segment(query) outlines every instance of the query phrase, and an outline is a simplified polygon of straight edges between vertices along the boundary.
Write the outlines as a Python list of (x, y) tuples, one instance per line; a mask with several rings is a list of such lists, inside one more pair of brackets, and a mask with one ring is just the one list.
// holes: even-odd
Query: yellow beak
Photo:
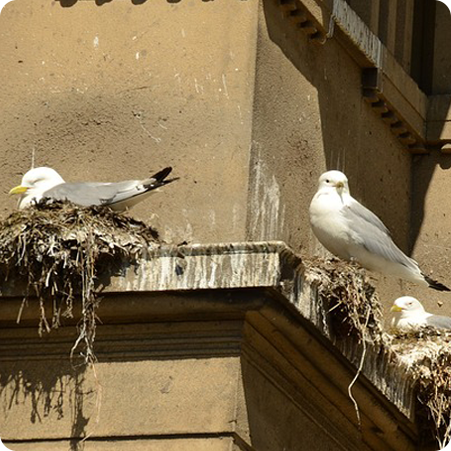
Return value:
[(344, 188), (344, 183), (342, 182), (337, 182), (335, 185), (336, 188)]
[(401, 312), (403, 309), (400, 307), (396, 305), (393, 305), (390, 310), (393, 312)]
[(13, 188), (9, 191), (9, 195), (16, 194), (20, 194), (25, 193), (28, 189), (28, 187), (25, 187), (20, 185)]

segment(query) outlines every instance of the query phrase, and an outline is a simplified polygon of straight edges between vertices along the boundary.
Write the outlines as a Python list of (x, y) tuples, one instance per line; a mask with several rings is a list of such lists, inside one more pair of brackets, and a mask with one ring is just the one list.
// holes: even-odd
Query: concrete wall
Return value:
[(170, 241), (230, 241), (242, 239), (244, 234), (255, 56), (257, 8), (257, 0), (224, 2), (202, 2), (191, 0), (178, 3), (162, 0), (141, 2), (119, 1), (110, 2), (78, 1), (17, 0), (6, 5), (0, 16), (0, 51), (3, 61), (1, 73), (4, 82), (0, 91), (0, 138), (5, 157), (0, 169), (4, 184), (1, 212), (3, 217), (14, 208), (15, 201), (6, 197), (7, 187), (15, 186), (23, 173), (31, 167), (33, 148), (36, 166), (51, 165), (67, 180), (100, 180), (107, 181), (144, 177), (166, 165), (171, 165), (182, 180), (134, 211), (135, 216), (154, 222)]

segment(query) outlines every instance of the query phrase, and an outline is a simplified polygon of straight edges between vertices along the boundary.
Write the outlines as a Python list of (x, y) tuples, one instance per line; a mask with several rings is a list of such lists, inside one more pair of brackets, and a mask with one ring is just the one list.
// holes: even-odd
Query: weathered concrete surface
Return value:
[[(0, 428), (2, 440), (33, 440), (64, 439), (82, 433), (89, 422), (91, 432), (97, 437), (121, 437), (200, 434), (216, 434), (222, 432), (232, 432), (237, 399), (236, 392), (240, 376), (239, 367), (239, 358), (209, 358), (194, 360), (187, 358), (162, 360), (144, 359), (134, 362), (129, 355), (124, 361), (102, 362), (96, 365), (96, 380), (91, 370), (75, 376), (68, 362), (68, 354), (60, 353), (60, 362), (49, 360), (43, 356), (38, 360), (30, 358), (31, 362), (26, 362), (25, 352), (14, 362), (2, 362), (2, 376), (9, 375), (9, 381), (1, 389), (2, 404), (5, 408)], [(29, 350), (32, 356), (33, 347), (39, 346), (39, 338)], [(61, 368), (58, 375), (55, 370), (59, 367), (65, 367), (64, 375)]]
[[(449, 191), (448, 185), (450, 181), (449, 169), (451, 165), (451, 155), (434, 153), (414, 160), (413, 169), (413, 206), (412, 233), (418, 237), (413, 250), (413, 257), (423, 263), (422, 268), (428, 274), (437, 279), (447, 281), (449, 287), (451, 260), (451, 201), (448, 195)], [(450, 294), (445, 294), (434, 296), (426, 289), (420, 289), (414, 286), (408, 286), (406, 291), (419, 298), (429, 310), (437, 314), (451, 315)], [(437, 301), (441, 301), (444, 305), (437, 304)]]

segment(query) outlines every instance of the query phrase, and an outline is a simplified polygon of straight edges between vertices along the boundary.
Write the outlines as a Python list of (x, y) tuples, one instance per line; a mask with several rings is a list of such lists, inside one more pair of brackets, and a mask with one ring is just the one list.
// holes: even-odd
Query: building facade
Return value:
[[(321, 173), (330, 168), (346, 172), (353, 195), (383, 219), (399, 246), (419, 261), (424, 272), (446, 284), (451, 284), (449, 178), (451, 131), (448, 120), (451, 91), (449, 39), (451, 17), (444, 3), (426, 0), (208, 0), (16, 0), (6, 5), (0, 15), (0, 44), (2, 83), (0, 90), (0, 137), (3, 144), (1, 216), (6, 217), (16, 206), (6, 193), (31, 166), (53, 166), (66, 180), (105, 181), (140, 178), (169, 164), (180, 179), (135, 208), (131, 214), (157, 227), (166, 243), (213, 246), (223, 243), (281, 242), (302, 257), (326, 254), (309, 230), (308, 207)], [(229, 287), (216, 272), (202, 283), (206, 266), (217, 263), (198, 257), (195, 282), (179, 287), (175, 274), (164, 290), (158, 289), (160, 276), (144, 289), (128, 290), (118, 283), (100, 312), (98, 376), (76, 370), (63, 360), (74, 333), (69, 325), (41, 340), (36, 334), (36, 311), (25, 309), (19, 327), (13, 322), (21, 303), (20, 291), (3, 289), (2, 414), (0, 435), (12, 449), (129, 449), (189, 449), (324, 450), (329, 449), (408, 450), (419, 449), (411, 392), (397, 400), (366, 373), (361, 389), (363, 439), (345, 391), (357, 363), (337, 348), (308, 315), (276, 290), (280, 280), (266, 280), (263, 274)], [(386, 310), (396, 297), (409, 293), (422, 300), (429, 311), (451, 315), (450, 296), (374, 274), (374, 281)], [(306, 348), (319, 346), (314, 363)], [(221, 267), (227, 278), (235, 279), (227, 267)]]

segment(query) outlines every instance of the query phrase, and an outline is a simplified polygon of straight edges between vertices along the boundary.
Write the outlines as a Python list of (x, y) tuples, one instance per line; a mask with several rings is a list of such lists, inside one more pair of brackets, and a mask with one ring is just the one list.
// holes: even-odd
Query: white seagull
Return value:
[(173, 169), (168, 167), (143, 180), (133, 180), (109, 183), (95, 182), (84, 182), (66, 183), (62, 177), (53, 169), (48, 167), (40, 167), (29, 170), (23, 177), (21, 184), (10, 190), (9, 194), (21, 194), (17, 208), (22, 209), (44, 198), (49, 198), (57, 200), (67, 200), (82, 206), (92, 206), (105, 205), (116, 211), (123, 211), (130, 208), (146, 198), (156, 189), (175, 180), (166, 178)]
[(333, 170), (324, 173), (320, 176), (318, 190), (314, 196), (310, 205), (310, 221), (313, 232), (322, 245), (334, 255), (348, 261), (355, 261), (368, 270), (397, 277), (441, 291), (451, 291), (447, 287), (422, 273), (417, 262), (403, 253), (392, 240), (389, 231), (377, 216), (357, 201), (350, 195), (347, 177), (340, 171)]
[(395, 300), (391, 310), (393, 313), (390, 324), (392, 329), (397, 330), (406, 330), (417, 329), (423, 326), (433, 326), (439, 329), (451, 329), (451, 317), (432, 314), (426, 311), (421, 303), (416, 298), (408, 296), (404, 296)]

